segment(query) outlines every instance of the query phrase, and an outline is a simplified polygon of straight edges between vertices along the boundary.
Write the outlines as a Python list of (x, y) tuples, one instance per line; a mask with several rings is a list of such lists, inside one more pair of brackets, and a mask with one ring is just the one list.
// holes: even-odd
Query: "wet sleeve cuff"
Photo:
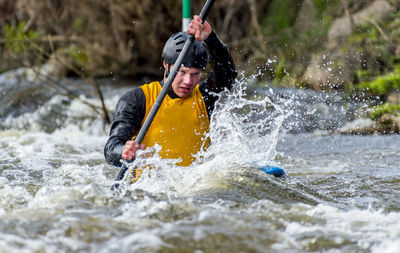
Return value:
[(212, 46), (210, 47), (217, 45), (221, 43), (220, 39), (219, 39), (214, 30), (212, 30), (212, 31), (208, 37), (205, 41), (205, 42), (207, 46)]
[(110, 161), (112, 164), (113, 165), (119, 167), (121, 166), (121, 162), (120, 162), (123, 149), (124, 144), (117, 144), (113, 149), (111, 153), (110, 154)]

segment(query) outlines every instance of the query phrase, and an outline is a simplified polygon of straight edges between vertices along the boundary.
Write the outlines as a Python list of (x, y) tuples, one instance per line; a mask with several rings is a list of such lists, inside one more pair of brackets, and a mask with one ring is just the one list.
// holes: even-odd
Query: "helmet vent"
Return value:
[[(186, 32), (179, 32), (179, 33), (172, 35), (167, 41), (164, 46), (162, 54), (162, 60), (168, 64), (174, 64), (178, 58), (184, 47), (184, 45), (189, 36)], [(208, 63), (207, 50), (203, 42), (201, 42), (194, 40), (191, 48), (188, 48), (187, 54), (182, 64), (188, 67), (196, 67), (200, 68), (205, 69)]]
[(182, 35), (180, 34), (173, 39), (176, 40), (182, 37)]

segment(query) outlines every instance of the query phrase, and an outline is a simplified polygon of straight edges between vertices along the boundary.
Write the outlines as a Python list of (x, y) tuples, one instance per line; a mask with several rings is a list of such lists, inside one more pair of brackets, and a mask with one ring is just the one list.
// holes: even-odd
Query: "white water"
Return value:
[[(162, 170), (153, 169), (135, 184), (129, 184), (127, 178), (119, 195), (108, 191), (118, 170), (106, 163), (103, 157), (103, 148), (108, 136), (102, 125), (101, 115), (77, 99), (64, 104), (65, 97), (55, 96), (34, 110), (16, 116), (12, 115), (1, 118), (0, 149), (0, 252), (215, 252), (400, 252), (400, 202), (398, 198), (400, 177), (398, 136), (350, 136), (307, 134), (288, 134), (291, 128), (299, 125), (296, 105), (300, 101), (279, 98), (269, 91), (267, 96), (249, 100), (243, 93), (244, 89), (239, 89), (231, 95), (223, 98), (224, 104), (218, 106), (212, 122), (211, 140), (212, 144), (208, 151), (199, 155), (203, 162), (184, 169), (174, 166), (172, 161), (162, 160), (155, 156), (151, 159), (137, 159), (139, 166), (150, 164)], [(277, 165), (285, 168), (289, 174), (288, 179), (276, 179), (258, 170), (256, 165)], [(112, 89), (116, 95), (106, 98), (108, 109), (113, 110), (120, 92)], [(43, 131), (52, 128), (50, 123), (62, 126), (53, 131)], [(91, 103), (99, 103), (93, 99), (83, 99)]]

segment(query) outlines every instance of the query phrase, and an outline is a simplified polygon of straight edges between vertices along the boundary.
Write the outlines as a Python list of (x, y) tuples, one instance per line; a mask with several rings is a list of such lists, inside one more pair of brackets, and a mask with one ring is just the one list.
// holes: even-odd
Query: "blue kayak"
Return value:
[(272, 175), (276, 177), (283, 177), (287, 175), (287, 173), (281, 168), (275, 166), (271, 166), (268, 165), (259, 167), (258, 168), (268, 174)]

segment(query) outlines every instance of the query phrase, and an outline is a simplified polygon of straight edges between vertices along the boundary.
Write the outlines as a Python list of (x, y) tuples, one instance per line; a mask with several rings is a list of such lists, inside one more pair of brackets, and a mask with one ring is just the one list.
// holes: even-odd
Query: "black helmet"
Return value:
[[(187, 32), (179, 32), (174, 34), (169, 38), (165, 44), (162, 54), (162, 60), (169, 64), (174, 64), (183, 48), (188, 36)], [(184, 66), (191, 67), (195, 67), (205, 69), (207, 65), (208, 61), (208, 57), (207, 50), (205, 46), (204, 42), (200, 42), (195, 40), (192, 45), (182, 63)]]

